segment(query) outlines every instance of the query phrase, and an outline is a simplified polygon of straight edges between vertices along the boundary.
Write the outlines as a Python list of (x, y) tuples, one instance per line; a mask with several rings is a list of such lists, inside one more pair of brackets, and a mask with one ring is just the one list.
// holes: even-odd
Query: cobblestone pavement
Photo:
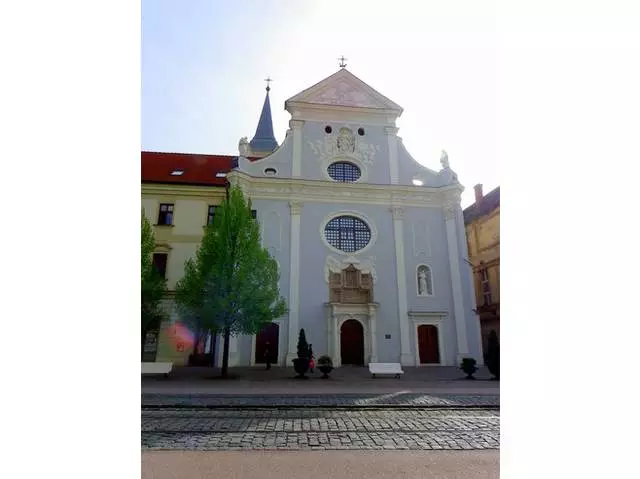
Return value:
[(262, 409), (220, 410), (167, 408), (163, 409), (142, 409), (142, 449), (196, 449), (203, 450), (266, 449), (289, 450), (379, 449), (406, 450), (441, 449), (499, 449), (499, 411), (476, 409), (427, 409), (417, 408), (395, 409), (302, 409), (288, 410)]
[(211, 394), (187, 395), (142, 394), (142, 407), (213, 407), (217, 408), (232, 407), (365, 407), (372, 406), (379, 407), (383, 406), (456, 407), (499, 407), (499, 395), (436, 394), (412, 393), (390, 393), (386, 394), (357, 394), (323, 395), (319, 394), (303, 395), (215, 395)]

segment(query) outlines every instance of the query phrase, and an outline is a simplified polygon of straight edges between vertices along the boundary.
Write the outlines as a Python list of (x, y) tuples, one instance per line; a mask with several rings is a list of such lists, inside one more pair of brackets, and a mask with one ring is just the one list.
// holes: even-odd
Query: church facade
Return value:
[(482, 365), (481, 339), (468, 256), (463, 215), (460, 205), (462, 189), (444, 151), (437, 172), (416, 162), (404, 146), (395, 123), (403, 109), (344, 68), (285, 102), (285, 109), (292, 115), (283, 145), (278, 145), (273, 135), (268, 89), (255, 138), (239, 140), (239, 154), (225, 178), (230, 184), (239, 185), (251, 201), (262, 230), (262, 241), (280, 266), (280, 292), (287, 301), (289, 312), (257, 335), (231, 338), (230, 366), (248, 366), (262, 363), (267, 340), (276, 365), (292, 367), (299, 331), (303, 327), (316, 355), (330, 354), (336, 367), (374, 362), (400, 362), (403, 366), (457, 365), (462, 357), (473, 357)]

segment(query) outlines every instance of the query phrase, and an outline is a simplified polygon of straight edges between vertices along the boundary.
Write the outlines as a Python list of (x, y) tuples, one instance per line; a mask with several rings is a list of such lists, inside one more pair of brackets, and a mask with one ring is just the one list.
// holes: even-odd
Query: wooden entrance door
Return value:
[(436, 326), (432, 325), (420, 325), (418, 328), (418, 341), (420, 361), (421, 364), (440, 364), (438, 334), (438, 330)]
[(266, 364), (266, 356), (267, 350), (271, 364), (278, 364), (278, 355), (279, 327), (278, 323), (271, 323), (266, 325), (256, 337), (255, 357), (253, 361), (257, 364)]
[(360, 322), (353, 319), (349, 319), (342, 324), (341, 329), (340, 341), (341, 353), (341, 361), (342, 365), (351, 365), (364, 366), (364, 333), (363, 328)]

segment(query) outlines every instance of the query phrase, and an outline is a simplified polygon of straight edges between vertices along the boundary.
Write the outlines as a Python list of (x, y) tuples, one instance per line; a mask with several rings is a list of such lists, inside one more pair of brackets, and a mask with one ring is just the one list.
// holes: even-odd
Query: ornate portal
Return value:
[(338, 273), (331, 273), (330, 286), (329, 302), (333, 303), (352, 304), (365, 304), (373, 302), (373, 282), (370, 274), (363, 273), (352, 265)]

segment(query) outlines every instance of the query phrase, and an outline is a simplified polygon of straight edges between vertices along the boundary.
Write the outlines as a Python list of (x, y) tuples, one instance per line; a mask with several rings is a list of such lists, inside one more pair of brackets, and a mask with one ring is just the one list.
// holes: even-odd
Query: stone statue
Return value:
[(448, 157), (448, 155), (445, 150), (442, 150), (440, 161), (443, 169), (451, 168), (450, 167)]
[(247, 157), (249, 154), (249, 143), (247, 137), (242, 137), (239, 142), (238, 148), (239, 150), (239, 155), (243, 157)]
[(347, 128), (341, 128), (339, 134), (337, 141), (337, 148), (339, 153), (354, 153), (354, 140), (352, 132)]
[(428, 294), (427, 287), (427, 281), (426, 272), (424, 268), (420, 268), (418, 274), (418, 291), (419, 295), (423, 296)]

